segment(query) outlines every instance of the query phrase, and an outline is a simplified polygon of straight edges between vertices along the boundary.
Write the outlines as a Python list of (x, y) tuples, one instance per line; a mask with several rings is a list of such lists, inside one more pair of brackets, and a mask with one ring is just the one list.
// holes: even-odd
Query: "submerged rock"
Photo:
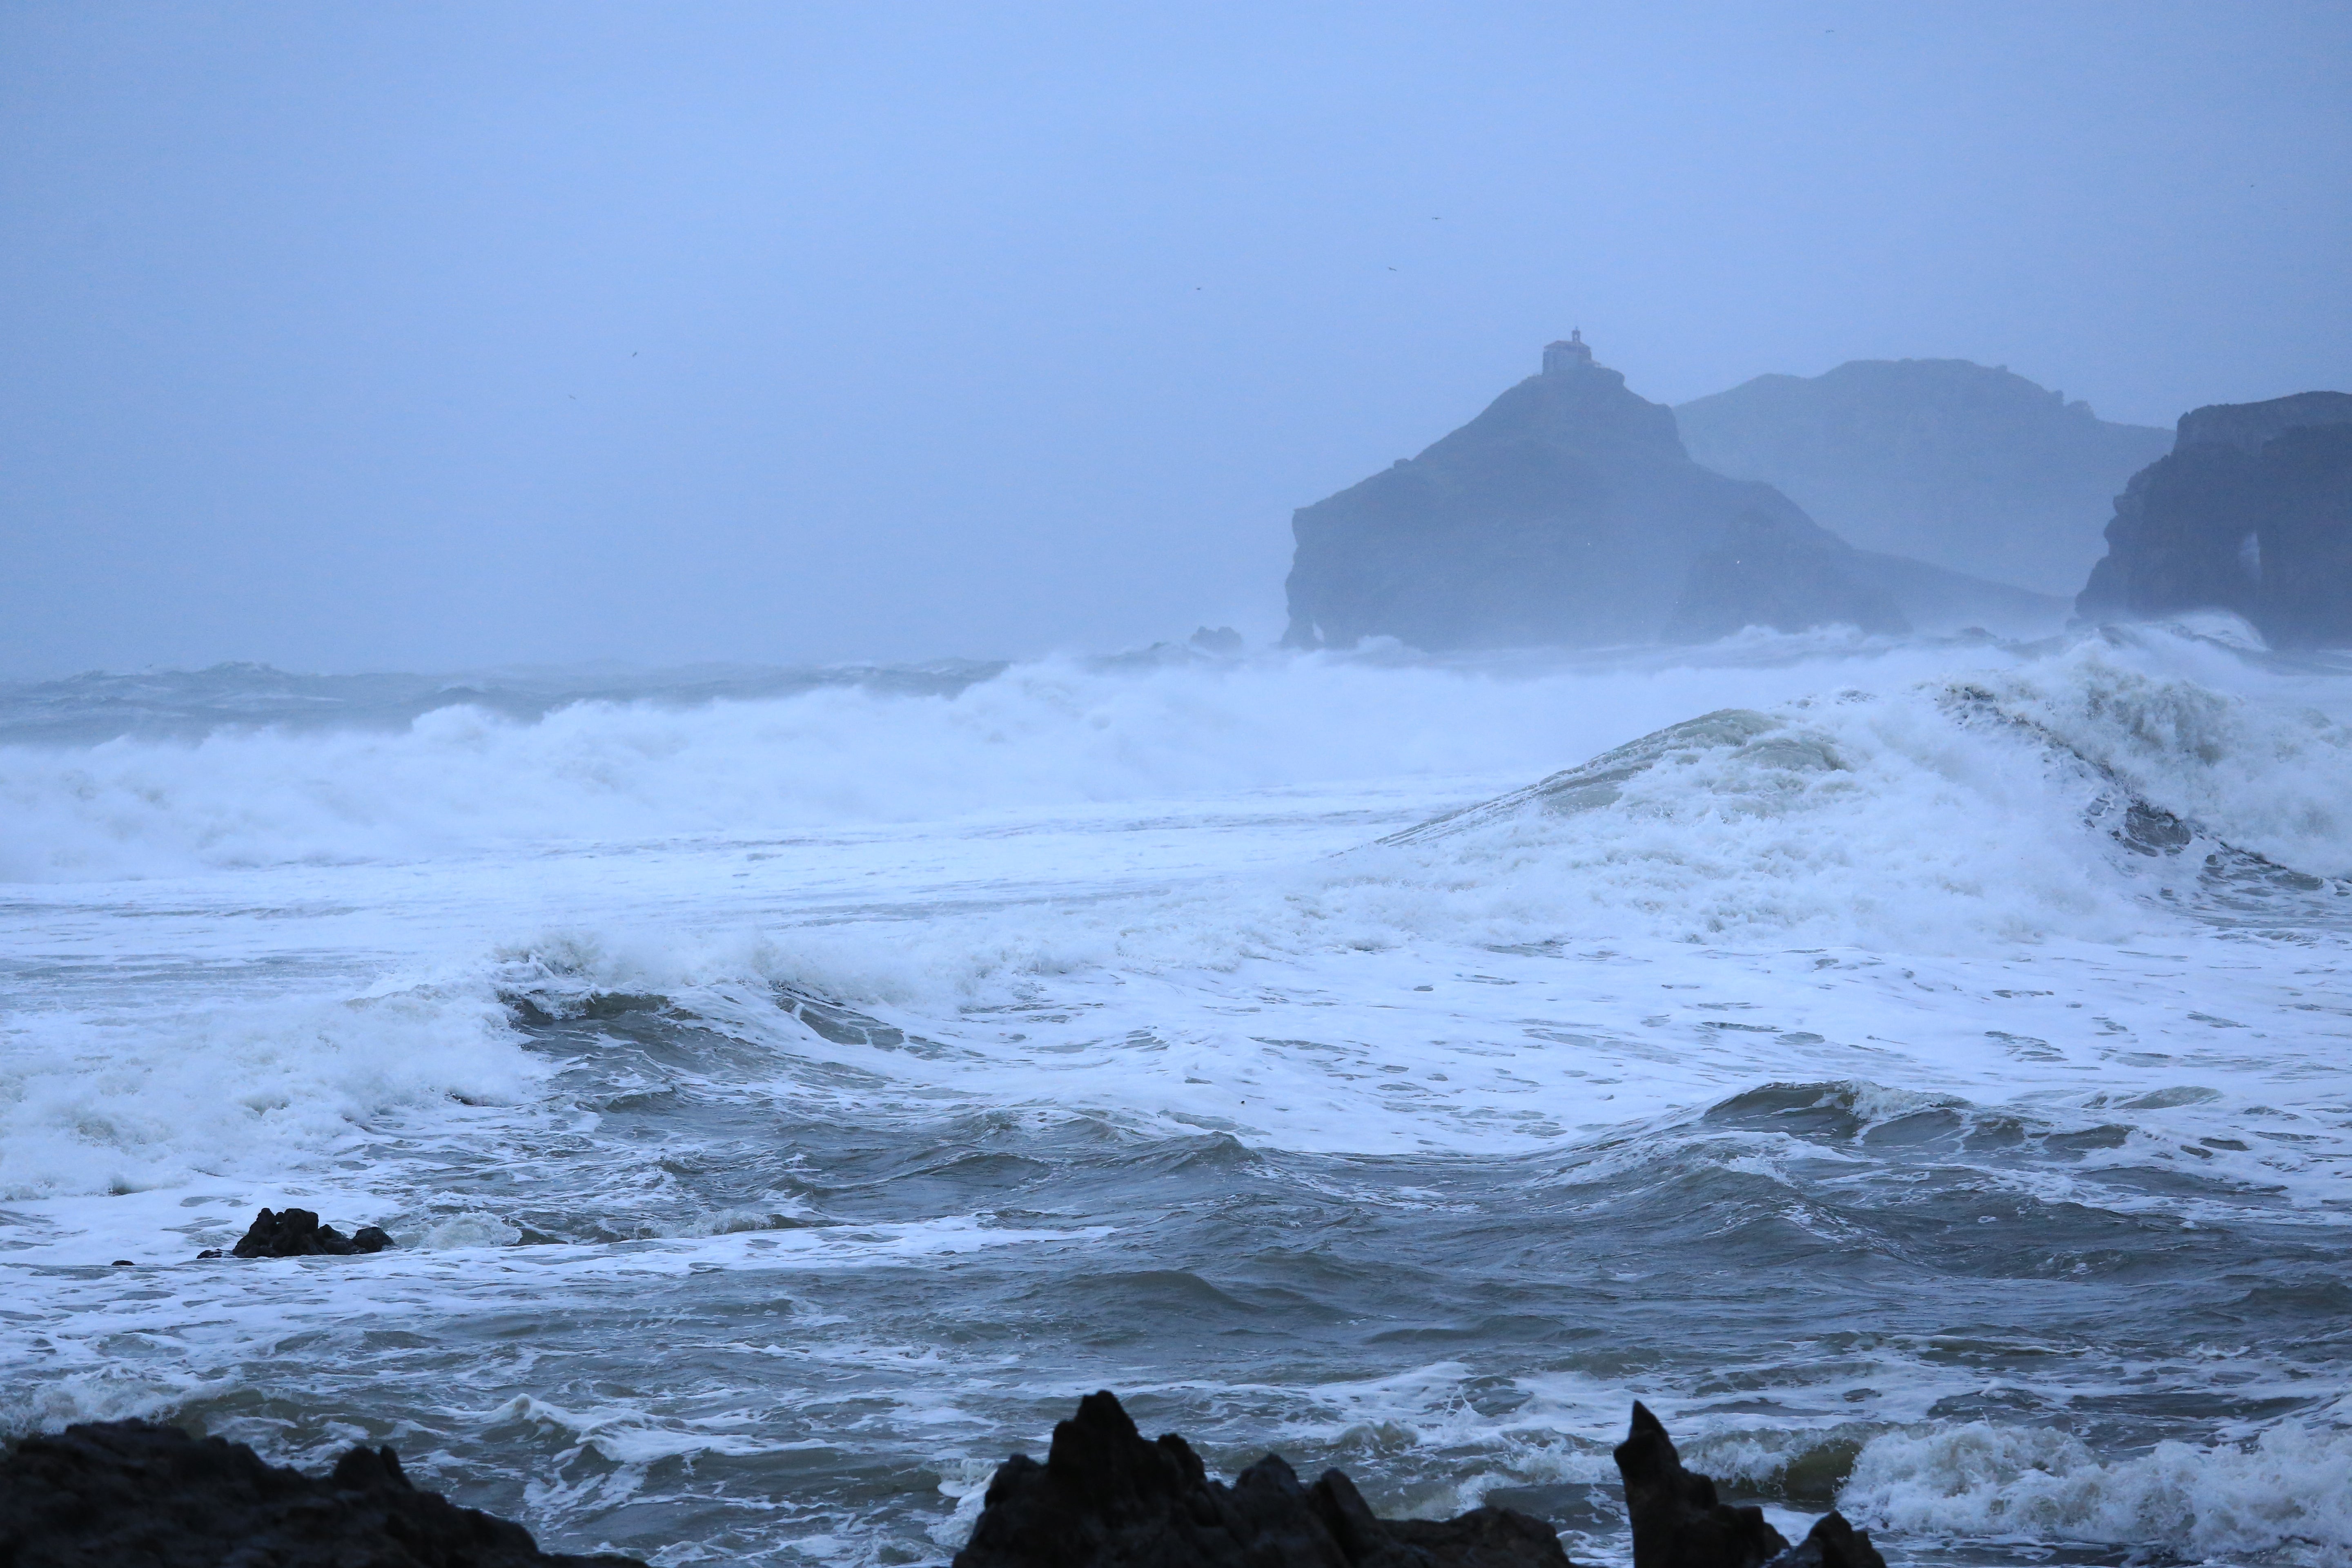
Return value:
[(1376, 1519), (1347, 1477), (1335, 1468), (1306, 1487), (1283, 1459), (1270, 1453), (1227, 1485), (1210, 1479), (1196, 1453), (1176, 1434), (1146, 1442), (1112, 1393), (1087, 1395), (1074, 1416), (1056, 1425), (1045, 1464), (1015, 1454), (994, 1475), (971, 1540), (954, 1560), (954, 1568), (1570, 1568), (1554, 1530), (1537, 1519), (1501, 1508), (1482, 1508), (1444, 1521)]
[(2086, 618), (2149, 617), (2209, 607), (2238, 613), (2276, 647), (2352, 647), (2352, 394), (2314, 391), (2257, 404), (2212, 405), (2182, 416), (2172, 452), (2136, 474), (2116, 502), (2106, 531), (2108, 552), (2093, 569), (2075, 607)]
[(0, 1462), (0, 1563), (14, 1568), (214, 1568), (229, 1563), (284, 1568), (644, 1568), (632, 1558), (544, 1553), (524, 1527), (414, 1488), (391, 1447), (353, 1447), (321, 1479), (267, 1464), (247, 1447), (140, 1420), (73, 1426), (58, 1436), (24, 1437)]
[(1804, 1542), (1792, 1548), (1754, 1506), (1736, 1507), (1720, 1502), (1713, 1479), (1685, 1469), (1665, 1428), (1645, 1406), (1634, 1403), (1628, 1437), (1613, 1450), (1624, 1485), (1633, 1533), (1634, 1568), (1886, 1568), (1865, 1532), (1856, 1531), (1835, 1511), (1819, 1520)]
[(332, 1226), (320, 1225), (315, 1212), (296, 1208), (274, 1212), (265, 1206), (232, 1251), (238, 1258), (275, 1258), (317, 1256), (345, 1256), (377, 1253), (394, 1245), (389, 1235), (377, 1226), (362, 1226), (348, 1238)]

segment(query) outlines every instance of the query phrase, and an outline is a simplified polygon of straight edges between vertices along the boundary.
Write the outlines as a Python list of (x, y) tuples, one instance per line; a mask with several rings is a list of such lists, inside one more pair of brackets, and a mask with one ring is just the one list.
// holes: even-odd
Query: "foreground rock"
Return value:
[(239, 1258), (275, 1258), (317, 1256), (346, 1256), (381, 1252), (393, 1245), (390, 1236), (377, 1226), (362, 1226), (348, 1238), (331, 1226), (321, 1226), (315, 1212), (296, 1208), (276, 1211), (262, 1208), (245, 1236), (233, 1247), (233, 1255)]
[(1874, 632), (1946, 629), (1970, 622), (2006, 631), (2063, 619), (2063, 603), (1902, 558), (1855, 550), (1769, 484), (1727, 478), (1694, 463), (1677, 434), (1675, 412), (1629, 391), (1621, 374), (1594, 363), (1586, 345), (1573, 340), (1547, 349), (1543, 371), (1505, 392), (1475, 419), (1412, 458), (1296, 513), (1287, 642), (1298, 647), (1349, 646), (1368, 636), (1391, 636), (1423, 650), (1708, 640), (1755, 625), (1787, 632), (1839, 623)]
[(1286, 1462), (1271, 1453), (1238, 1476), (1231, 1488), (1208, 1478), (1202, 1461), (1182, 1438), (1171, 1434), (1147, 1443), (1113, 1394), (1100, 1391), (1083, 1399), (1074, 1417), (1057, 1424), (1045, 1465), (1016, 1454), (997, 1470), (970, 1543), (954, 1558), (954, 1568), (1570, 1568), (1553, 1529), (1538, 1520), (1508, 1510), (1484, 1507), (1446, 1521), (1379, 1520), (1340, 1470), (1328, 1470), (1310, 1487), (1302, 1485)]
[(2352, 394), (2315, 391), (2255, 404), (2214, 405), (2182, 416), (2172, 452), (2132, 477), (2105, 531), (2109, 552), (2094, 568), (2075, 607), (2084, 618), (2143, 618), (2202, 608), (2226, 609), (2243, 616), (2274, 647), (2352, 647)]
[(1892, 552), (2055, 595), (2074, 594), (2105, 548), (2100, 535), (2115, 497), (2133, 473), (2162, 455), (2172, 442), (2168, 429), (2100, 421), (2088, 405), (2007, 371), (1956, 359), (1853, 361), (1811, 378), (1772, 374), (1675, 407), (1682, 439), (1696, 461), (1720, 473), (1774, 485), (1819, 522), (1864, 552)]
[(267, 1464), (249, 1448), (216, 1438), (197, 1439), (174, 1427), (132, 1421), (72, 1426), (59, 1436), (25, 1437), (0, 1462), (0, 1562), (11, 1568), (214, 1568), (229, 1563), (299, 1568), (644, 1568), (630, 1558), (544, 1554), (523, 1527), (413, 1488), (391, 1448), (353, 1447), (324, 1479)]
[(1835, 1511), (1819, 1520), (1804, 1542), (1792, 1549), (1755, 1506), (1735, 1507), (1720, 1502), (1714, 1480), (1686, 1469), (1664, 1426), (1646, 1407), (1635, 1402), (1628, 1437), (1613, 1452), (1624, 1486), (1633, 1537), (1634, 1568), (1886, 1568), (1865, 1532), (1856, 1531)]

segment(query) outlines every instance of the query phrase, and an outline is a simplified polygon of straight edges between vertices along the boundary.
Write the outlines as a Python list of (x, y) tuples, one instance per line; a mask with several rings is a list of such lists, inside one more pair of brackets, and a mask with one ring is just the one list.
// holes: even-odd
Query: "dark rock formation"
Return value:
[(2252, 405), (2213, 405), (2182, 416), (2173, 451), (2137, 473), (2116, 500), (2106, 531), (2108, 552), (2093, 570), (2075, 606), (2085, 618), (2141, 618), (2200, 608), (2221, 608), (2243, 616), (2275, 647), (2352, 647), (2352, 394), (2313, 392)]
[(1788, 1542), (1765, 1521), (1759, 1508), (1721, 1504), (1712, 1479), (1685, 1470), (1664, 1427), (1644, 1405), (1634, 1403), (1629, 1436), (1613, 1452), (1624, 1485), (1633, 1539), (1636, 1568), (1759, 1568), (1788, 1549)]
[(1281, 1458), (1270, 1454), (1226, 1485), (1209, 1479), (1198, 1456), (1175, 1434), (1146, 1443), (1114, 1395), (1100, 1391), (1082, 1400), (1076, 1415), (1056, 1425), (1045, 1465), (1016, 1454), (998, 1468), (970, 1543), (954, 1558), (954, 1568), (1569, 1568), (1554, 1531), (1538, 1520), (1506, 1510), (1483, 1507), (1449, 1521), (1383, 1521), (1373, 1516), (1346, 1476), (1334, 1468), (1307, 1488)]
[(378, 1226), (363, 1226), (348, 1238), (331, 1226), (321, 1226), (315, 1212), (293, 1208), (276, 1212), (265, 1207), (232, 1250), (238, 1258), (274, 1258), (316, 1256), (344, 1256), (379, 1252), (393, 1245), (390, 1237)]
[(1613, 1452), (1622, 1479), (1633, 1531), (1634, 1568), (1886, 1568), (1865, 1532), (1857, 1532), (1834, 1511), (1818, 1521), (1804, 1542), (1792, 1549), (1755, 1507), (1735, 1507), (1720, 1502), (1714, 1480), (1685, 1469), (1666, 1431), (1653, 1414), (1636, 1401), (1628, 1436)]
[(1886, 1568), (1885, 1560), (1869, 1540), (1867, 1532), (1855, 1531), (1839, 1513), (1833, 1511), (1817, 1520), (1805, 1540), (1769, 1561), (1764, 1568)]
[[(1296, 553), (1288, 583), (1291, 646), (1343, 646), (1382, 634), (1427, 650), (1554, 645), (1597, 646), (1710, 638), (1754, 624), (1786, 631), (1838, 622), (1877, 632), (2015, 621), (2021, 609), (2056, 626), (2063, 606), (2013, 589), (1853, 550), (1768, 484), (1728, 479), (1697, 466), (1682, 447), (1672, 411), (1628, 391), (1620, 374), (1595, 364), (1580, 342), (1549, 349), (1543, 372), (1507, 390), (1476, 418), (1417, 456), (1295, 514)], [(1909, 613), (1923, 591), (1930, 614)]]
[(62, 1435), (23, 1438), (0, 1462), (0, 1563), (10, 1568), (215, 1568), (226, 1563), (314, 1568), (640, 1568), (631, 1558), (544, 1554), (523, 1527), (413, 1488), (391, 1448), (352, 1448), (323, 1479), (263, 1462), (249, 1447), (215, 1438), (197, 1439), (174, 1427), (130, 1421), (70, 1426)]
[(1814, 378), (1770, 374), (1675, 408), (1683, 440), (1696, 461), (1718, 472), (1778, 487), (1821, 523), (1865, 551), (1895, 552), (1948, 568), (2057, 595), (2073, 591), (2101, 551), (2099, 533), (2113, 497), (2132, 473), (2165, 451), (2168, 437), (2161, 428), (2104, 423), (2087, 406), (2007, 371), (1955, 360), (1853, 361)]

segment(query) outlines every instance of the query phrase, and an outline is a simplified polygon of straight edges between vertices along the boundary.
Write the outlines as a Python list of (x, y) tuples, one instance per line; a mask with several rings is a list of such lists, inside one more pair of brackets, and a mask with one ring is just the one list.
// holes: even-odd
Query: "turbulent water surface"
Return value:
[[(1695, 1463), (1790, 1519), (1836, 1502), (1912, 1563), (2338, 1563), (2352, 1555), (2352, 678), (2216, 636), (2151, 628), (2035, 646), (1759, 638), (1684, 654), (1451, 665), (1376, 654), (624, 679), (300, 681), (253, 668), (0, 691), (0, 1425), (157, 1414), (314, 1466), (353, 1439), (391, 1441), (427, 1483), (527, 1521), (548, 1544), (684, 1562), (940, 1562), (969, 1530), (988, 1470), (1100, 1385), (1230, 1470), (1275, 1445), (1301, 1468), (1345, 1465), (1382, 1510), (1445, 1513), (1486, 1499), (1546, 1514), (1580, 1563), (1626, 1559), (1610, 1447), (1635, 1394), (1660, 1409)], [(357, 1260), (202, 1261), (267, 1203), (391, 1229), (399, 1250)]]

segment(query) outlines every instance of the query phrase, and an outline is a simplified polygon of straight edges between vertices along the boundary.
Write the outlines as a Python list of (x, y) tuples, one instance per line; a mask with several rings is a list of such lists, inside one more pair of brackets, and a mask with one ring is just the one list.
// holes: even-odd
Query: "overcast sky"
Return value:
[(299, 669), (455, 668), (515, 661), (831, 660), (1116, 648), (1220, 622), (1278, 635), (1290, 511), (1419, 448), (1471, 416), (1574, 325), (1646, 396), (1678, 402), (1771, 370), (1812, 374), (1853, 357), (1952, 356), (2006, 365), (2117, 418), (2167, 425), (2187, 406), (2352, 384), (2352, 5), (359, 5), (9, 3), (0, 14), (0, 674), (255, 659)]

